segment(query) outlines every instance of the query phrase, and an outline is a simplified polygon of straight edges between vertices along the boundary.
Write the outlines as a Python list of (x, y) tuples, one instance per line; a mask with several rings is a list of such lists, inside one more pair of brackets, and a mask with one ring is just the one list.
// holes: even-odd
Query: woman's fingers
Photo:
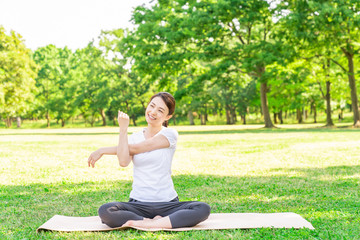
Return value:
[(89, 168), (91, 165), (94, 169), (95, 163), (95, 162), (101, 158), (102, 157), (95, 152), (94, 152), (89, 156), (88, 160), (88, 164)]
[(91, 165), (94, 169), (94, 162), (93, 161), (94, 159), (90, 156), (88, 160), (88, 164), (89, 168)]
[(129, 123), (129, 116), (125, 113), (121, 111), (118, 111), (118, 121), (119, 125), (121, 128), (125, 128), (128, 127)]
[(118, 116), (119, 120), (120, 118), (125, 119), (129, 119), (129, 116), (125, 113), (119, 110), (118, 112)]

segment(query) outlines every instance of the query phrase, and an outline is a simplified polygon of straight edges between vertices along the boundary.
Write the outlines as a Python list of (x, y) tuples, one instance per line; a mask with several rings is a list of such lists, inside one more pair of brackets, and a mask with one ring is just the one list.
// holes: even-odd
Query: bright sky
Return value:
[(51, 44), (61, 48), (67, 46), (73, 50), (85, 47), (92, 39), (96, 40), (102, 30), (108, 30), (122, 28), (132, 28), (130, 21), (132, 11), (137, 6), (144, 4), (147, 5), (154, 0), (0, 0), (0, 24), (4, 27), (7, 32), (13, 30), (21, 35), (25, 41), (25, 45), (32, 50)]

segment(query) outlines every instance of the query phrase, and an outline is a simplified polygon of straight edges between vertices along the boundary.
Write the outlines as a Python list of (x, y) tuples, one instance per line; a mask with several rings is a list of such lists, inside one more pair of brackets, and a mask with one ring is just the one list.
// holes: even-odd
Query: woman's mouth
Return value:
[(148, 117), (152, 120), (156, 120), (156, 118), (155, 118), (149, 114), (148, 113)]

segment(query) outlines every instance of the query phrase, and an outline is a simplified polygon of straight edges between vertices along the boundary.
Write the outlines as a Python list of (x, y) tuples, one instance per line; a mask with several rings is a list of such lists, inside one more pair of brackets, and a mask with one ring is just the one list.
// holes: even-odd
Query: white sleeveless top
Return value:
[[(173, 156), (175, 152), (178, 135), (177, 130), (164, 127), (155, 135), (162, 134), (167, 138), (170, 144), (170, 147), (138, 154), (133, 156), (133, 181), (132, 190), (129, 197), (139, 201), (146, 202), (167, 202), (172, 200), (177, 197), (177, 193), (174, 188), (173, 182), (171, 176), (171, 167)], [(129, 138), (129, 144), (135, 144), (146, 140), (144, 134), (143, 130), (133, 133)]]

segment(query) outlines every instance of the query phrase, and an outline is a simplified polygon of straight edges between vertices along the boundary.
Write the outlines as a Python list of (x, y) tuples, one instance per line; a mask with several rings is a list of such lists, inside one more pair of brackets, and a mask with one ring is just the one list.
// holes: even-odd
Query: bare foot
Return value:
[(169, 217), (165, 217), (157, 216), (153, 218), (155, 219), (134, 220), (130, 220), (121, 226), (124, 227), (135, 227), (151, 229), (152, 228), (172, 228), (171, 223)]
[(134, 220), (129, 220), (120, 227), (132, 227), (133, 225)]

